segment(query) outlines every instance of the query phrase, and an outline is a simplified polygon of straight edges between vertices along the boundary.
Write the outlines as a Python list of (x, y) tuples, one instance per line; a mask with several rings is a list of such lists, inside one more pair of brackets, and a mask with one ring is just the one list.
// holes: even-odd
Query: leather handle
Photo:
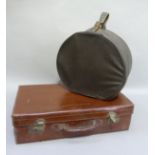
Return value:
[(79, 123), (74, 125), (67, 123), (62, 123), (57, 126), (57, 127), (59, 130), (63, 130), (67, 132), (73, 132), (71, 133), (76, 132), (80, 132), (84, 131), (82, 132), (92, 130), (96, 128), (97, 124), (97, 120), (90, 120), (82, 123)]
[(100, 17), (99, 23), (100, 22), (102, 25), (103, 28), (106, 23), (109, 17), (109, 13), (105, 12), (103, 12)]
[(93, 31), (96, 32), (101, 29), (105, 29), (105, 25), (109, 17), (109, 13), (105, 12), (102, 12), (101, 17), (100, 15), (100, 20), (96, 22), (95, 27), (94, 25)]

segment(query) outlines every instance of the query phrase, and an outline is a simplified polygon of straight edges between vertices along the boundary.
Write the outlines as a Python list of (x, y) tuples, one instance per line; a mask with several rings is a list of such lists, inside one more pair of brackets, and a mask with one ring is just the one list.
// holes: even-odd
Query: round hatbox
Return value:
[(59, 51), (57, 57), (57, 69), (61, 80), (66, 87), (71, 91), (83, 95), (93, 97), (99, 99), (110, 100), (116, 97), (120, 91), (123, 87), (127, 79), (131, 69), (132, 60), (130, 50), (126, 44), (119, 36), (105, 28), (105, 24), (110, 14), (104, 12), (101, 16), (100, 21), (97, 22), (94, 27), (86, 31), (76, 33), (71, 36), (64, 42)]

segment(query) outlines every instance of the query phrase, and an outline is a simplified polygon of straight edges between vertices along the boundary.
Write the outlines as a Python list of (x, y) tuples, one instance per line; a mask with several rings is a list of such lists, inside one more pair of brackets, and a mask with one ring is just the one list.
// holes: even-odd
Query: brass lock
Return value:
[(107, 116), (108, 122), (108, 123), (113, 124), (119, 123), (120, 119), (120, 118), (116, 112), (111, 112), (113, 111), (109, 112)]
[(36, 133), (40, 133), (44, 132), (45, 128), (45, 120), (43, 119), (37, 119), (34, 123), (31, 128), (31, 132)]

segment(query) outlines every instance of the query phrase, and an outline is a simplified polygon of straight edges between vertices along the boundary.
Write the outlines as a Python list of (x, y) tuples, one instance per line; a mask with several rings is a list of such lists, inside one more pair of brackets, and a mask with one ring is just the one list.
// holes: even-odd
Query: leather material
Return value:
[(87, 31), (75, 33), (64, 42), (59, 51), (57, 57), (57, 68), (59, 76), (64, 85), (70, 90), (77, 93), (88, 96), (100, 99), (110, 100), (116, 97), (126, 83), (128, 77), (131, 70), (132, 60), (130, 50), (126, 44), (119, 36), (103, 27), (95, 32), (93, 27)]
[[(129, 128), (132, 112), (133, 114), (133, 103), (127, 98), (123, 94), (119, 94), (115, 100), (107, 101), (99, 100), (74, 93), (73, 93), (66, 89), (62, 85), (56, 84), (52, 84), (50, 85), (40, 85), (20, 86), (17, 96), (12, 116), (15, 131), (16, 139), (17, 143), (31, 142), (36, 141), (69, 137), (83, 136), (100, 133), (126, 130)], [(108, 117), (109, 112), (115, 112), (120, 117), (119, 122), (111, 123), (109, 122)], [(37, 130), (36, 122), (39, 122), (39, 120), (43, 120), (44, 124), (42, 130)]]

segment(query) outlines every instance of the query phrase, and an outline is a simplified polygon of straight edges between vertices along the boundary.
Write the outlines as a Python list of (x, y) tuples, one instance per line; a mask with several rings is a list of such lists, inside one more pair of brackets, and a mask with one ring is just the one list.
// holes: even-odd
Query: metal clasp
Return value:
[(34, 123), (31, 129), (32, 132), (35, 133), (40, 133), (44, 132), (45, 128), (45, 120), (43, 119), (37, 119)]
[(109, 112), (107, 118), (108, 118), (108, 122), (112, 124), (115, 124), (119, 122), (120, 120), (120, 118), (116, 112)]

